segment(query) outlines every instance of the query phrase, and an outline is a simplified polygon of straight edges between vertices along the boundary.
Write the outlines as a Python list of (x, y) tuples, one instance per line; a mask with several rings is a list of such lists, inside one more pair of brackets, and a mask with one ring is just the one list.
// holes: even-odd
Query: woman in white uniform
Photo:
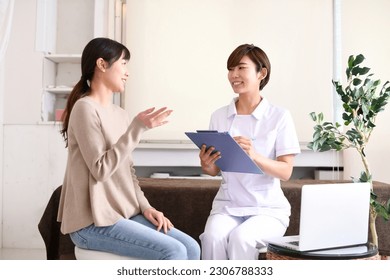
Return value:
[(288, 180), (292, 173), (294, 156), (300, 152), (300, 147), (291, 115), (287, 110), (270, 104), (266, 98), (262, 96), (261, 91), (270, 79), (271, 67), (268, 57), (261, 49), (253, 45), (245, 44), (236, 48), (229, 57), (227, 62), (228, 74), (228, 79), (234, 91), (238, 96), (234, 98), (230, 104), (215, 111), (211, 116), (210, 129), (222, 132), (228, 131), (238, 143), (263, 171), (263, 175), (228, 172), (222, 172), (215, 163), (219, 158), (225, 156), (219, 152), (213, 153), (214, 147), (202, 147), (199, 154), (203, 173), (214, 176), (221, 173), (222, 181), (219, 191), (214, 199), (212, 209), (204, 230), (200, 237), (202, 248), (202, 259), (241, 259), (246, 260), (257, 259), (259, 248), (266, 246), (265, 239), (272, 237), (283, 236), (289, 224), (290, 206), (280, 186), (280, 180)]

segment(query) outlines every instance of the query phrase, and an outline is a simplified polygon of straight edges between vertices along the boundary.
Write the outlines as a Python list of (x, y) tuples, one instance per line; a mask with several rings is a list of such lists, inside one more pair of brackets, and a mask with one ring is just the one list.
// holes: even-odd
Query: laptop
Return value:
[(301, 199), (300, 224), (299, 235), (291, 236), (285, 236), (277, 238), (265, 240), (266, 243), (298, 251), (308, 251), (330, 249), (365, 244), (368, 240), (369, 213), (370, 205), (370, 183), (335, 183), (333, 184), (320, 184), (306, 185), (302, 186)]

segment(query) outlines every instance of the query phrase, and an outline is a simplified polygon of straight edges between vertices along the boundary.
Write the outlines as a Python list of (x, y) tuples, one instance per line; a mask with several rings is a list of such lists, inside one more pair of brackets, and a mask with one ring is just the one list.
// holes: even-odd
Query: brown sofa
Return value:
[[(202, 232), (207, 218), (211, 209), (212, 201), (219, 187), (220, 181), (211, 179), (161, 179), (139, 178), (140, 185), (151, 204), (159, 210), (164, 212), (167, 217), (173, 222), (176, 227), (189, 234), (199, 242), (199, 236)], [(59, 197), (61, 190), (60, 186), (53, 194), (46, 208), (38, 227), (46, 246), (47, 255), (47, 259), (74, 259), (74, 246), (68, 235), (62, 235), (59, 230), (60, 224), (54, 220), (57, 214)], [(293, 235), (299, 233), (300, 194), (301, 188), (304, 184), (324, 183), (333, 183), (336, 181), (300, 180), (291, 180), (286, 182), (282, 182), (282, 188), (287, 198), (290, 202), (292, 206), (292, 213), (290, 219), (290, 225), (285, 235)], [(377, 228), (379, 239), (379, 253), (382, 255), (390, 255), (390, 222), (386, 222), (381, 218), (377, 218)], [(379, 200), (386, 201), (390, 198), (390, 184), (378, 182), (374, 182), (374, 191), (378, 196)]]

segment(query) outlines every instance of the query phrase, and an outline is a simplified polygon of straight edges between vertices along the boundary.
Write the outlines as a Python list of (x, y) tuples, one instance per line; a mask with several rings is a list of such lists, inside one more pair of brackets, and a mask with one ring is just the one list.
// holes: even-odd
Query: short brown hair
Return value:
[(260, 72), (262, 68), (266, 67), (267, 71), (267, 75), (260, 83), (259, 89), (262, 90), (268, 82), (270, 77), (271, 69), (271, 65), (267, 55), (263, 50), (258, 47), (251, 44), (244, 44), (239, 46), (232, 52), (227, 61), (227, 68), (228, 70), (238, 65), (243, 57), (246, 56), (250, 59), (255, 63), (257, 72)]

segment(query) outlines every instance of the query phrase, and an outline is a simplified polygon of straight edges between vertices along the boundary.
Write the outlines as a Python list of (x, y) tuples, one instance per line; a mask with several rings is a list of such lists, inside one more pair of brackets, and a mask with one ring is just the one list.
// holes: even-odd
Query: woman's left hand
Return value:
[(249, 156), (253, 161), (255, 159), (256, 153), (252, 143), (252, 140), (248, 138), (241, 136), (232, 137), (234, 138), (234, 139)]
[(145, 210), (143, 214), (147, 220), (148, 220), (156, 226), (156, 230), (159, 231), (160, 231), (162, 228), (165, 234), (170, 230), (170, 229), (174, 227), (170, 220), (169, 219), (165, 217), (163, 213), (153, 208), (149, 208)]
[(168, 110), (167, 107), (163, 107), (155, 111), (155, 107), (153, 107), (141, 112), (137, 115), (137, 118), (149, 128), (152, 128), (160, 126), (165, 124), (169, 122), (165, 119), (169, 116), (170, 116), (173, 111), (172, 110)]

